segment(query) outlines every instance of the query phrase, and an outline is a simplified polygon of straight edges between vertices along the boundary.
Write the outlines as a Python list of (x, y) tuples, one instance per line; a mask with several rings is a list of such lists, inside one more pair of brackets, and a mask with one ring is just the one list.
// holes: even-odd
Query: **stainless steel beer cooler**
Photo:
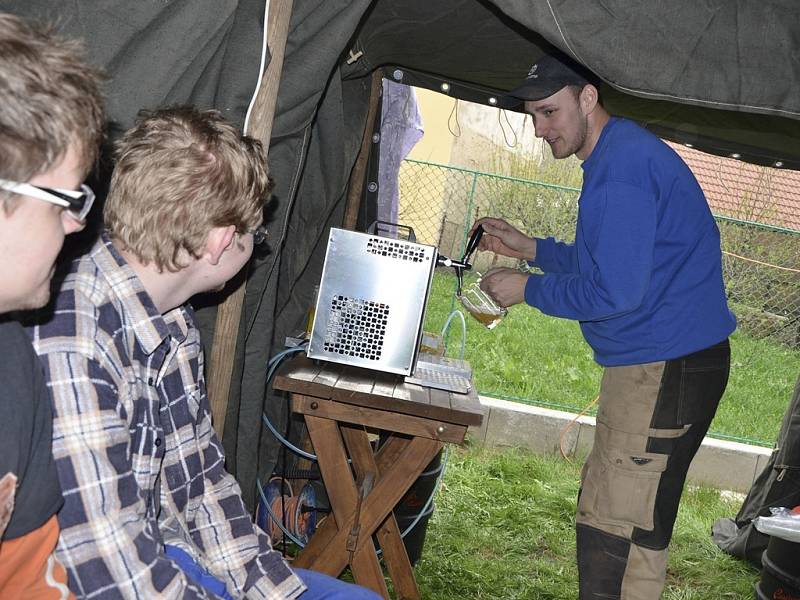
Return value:
[(353, 365), (407, 376), (414, 373), (423, 329), (425, 310), (437, 257), (437, 248), (409, 240), (389, 238), (374, 234), (331, 228), (307, 355), (311, 358)]

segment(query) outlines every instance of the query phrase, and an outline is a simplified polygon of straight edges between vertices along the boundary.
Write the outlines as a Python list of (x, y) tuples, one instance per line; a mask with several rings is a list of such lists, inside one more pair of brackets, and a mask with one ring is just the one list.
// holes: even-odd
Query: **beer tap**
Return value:
[(484, 232), (482, 225), (479, 225), (473, 232), (466, 246), (463, 257), (457, 261), (442, 255), (437, 255), (437, 266), (453, 267), (455, 271), (457, 279), (457, 296), (461, 296), (463, 281), (463, 272), (472, 269), (471, 260), (472, 255), (475, 251)]

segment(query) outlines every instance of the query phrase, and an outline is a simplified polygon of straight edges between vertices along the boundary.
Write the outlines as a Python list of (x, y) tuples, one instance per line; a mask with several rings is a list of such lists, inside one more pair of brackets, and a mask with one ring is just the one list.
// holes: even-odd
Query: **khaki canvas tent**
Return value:
[[(274, 117), (268, 103), (263, 116), (272, 126), (269, 153), (272, 174), (277, 183), (270, 224), (270, 254), (252, 261), (240, 318), (237, 309), (217, 339), (231, 343), (232, 375), (221, 379), (229, 393), (225, 412), (214, 414), (218, 429), (222, 423), (229, 468), (238, 478), (251, 506), (255, 496), (255, 479), (270, 472), (277, 450), (273, 438), (262, 426), (261, 413), (265, 408), (275, 421), (285, 420), (285, 404), (265, 399), (265, 367), (269, 357), (282, 348), (285, 335), (301, 321), (320, 275), (328, 227), (342, 226), (349, 189), (364, 210), (374, 200), (353, 175), (369, 114), (373, 75), (376, 70), (397, 81), (438, 90), (447, 82), (450, 96), (504, 107), (501, 92), (512, 88), (542, 54), (558, 49), (584, 64), (605, 82), (601, 91), (610, 112), (635, 119), (660, 136), (710, 152), (760, 164), (800, 170), (800, 10), (794, 0), (675, 0), (670, 2), (599, 0), (300, 0), (272, 0), (269, 19), (290, 13), (283, 62), (279, 26), (268, 44), (282, 69)], [(262, 61), (265, 0), (0, 0), (2, 10), (54, 23), (63, 33), (85, 39), (92, 59), (111, 74), (107, 89), (112, 135), (130, 125), (139, 109), (186, 103), (219, 109), (230, 119), (243, 126), (263, 65), (276, 66), (268, 54)], [(213, 340), (218, 310), (212, 305), (197, 311), (207, 345)]]

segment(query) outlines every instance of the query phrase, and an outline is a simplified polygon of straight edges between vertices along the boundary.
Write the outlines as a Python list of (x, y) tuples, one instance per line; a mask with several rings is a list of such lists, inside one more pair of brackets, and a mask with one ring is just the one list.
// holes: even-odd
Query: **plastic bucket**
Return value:
[(782, 539), (771, 535), (766, 551), (762, 554), (762, 571), (761, 578), (756, 587), (756, 597), (760, 600), (800, 600), (800, 544)]

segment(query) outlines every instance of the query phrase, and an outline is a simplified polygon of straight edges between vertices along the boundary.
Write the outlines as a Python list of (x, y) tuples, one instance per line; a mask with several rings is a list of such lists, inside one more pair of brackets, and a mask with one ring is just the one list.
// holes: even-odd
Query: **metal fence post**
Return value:
[(465, 215), (464, 234), (462, 241), (461, 251), (462, 255), (466, 248), (466, 244), (470, 227), (474, 219), (471, 216), (473, 211), (475, 191), (477, 186), (477, 182), (479, 174), (477, 172), (472, 174), (472, 184), (468, 198), (467, 207)]

